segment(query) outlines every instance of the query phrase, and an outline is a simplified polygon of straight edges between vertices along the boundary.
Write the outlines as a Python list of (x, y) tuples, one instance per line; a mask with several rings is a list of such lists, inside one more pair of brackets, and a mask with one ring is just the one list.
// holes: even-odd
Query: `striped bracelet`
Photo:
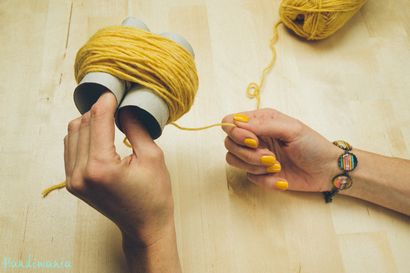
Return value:
[(334, 146), (335, 145), (344, 151), (342, 155), (340, 155), (337, 161), (338, 167), (343, 172), (333, 177), (332, 182), (332, 187), (331, 191), (323, 192), (324, 198), (326, 203), (332, 202), (333, 196), (337, 194), (339, 191), (348, 189), (352, 186), (353, 182), (351, 176), (350, 178), (349, 172), (353, 171), (357, 167), (358, 163), (357, 157), (350, 151), (354, 148), (350, 144), (343, 140), (333, 141)]

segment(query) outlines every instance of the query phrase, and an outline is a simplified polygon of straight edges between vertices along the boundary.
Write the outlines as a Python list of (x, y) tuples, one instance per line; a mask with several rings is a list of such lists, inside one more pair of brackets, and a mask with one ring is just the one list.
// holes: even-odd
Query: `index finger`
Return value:
[(114, 142), (115, 134), (115, 121), (114, 117), (117, 106), (116, 97), (110, 92), (106, 92), (101, 96), (91, 109), (90, 130), (90, 143), (89, 158), (100, 159), (107, 159), (115, 157), (116, 154)]
[[(242, 112), (229, 115), (225, 116), (222, 121), (222, 124), (226, 124), (224, 123), (231, 124), (239, 125), (242, 123), (247, 123), (249, 122), (251, 118), (255, 116), (254, 111), (252, 112)], [(238, 127), (239, 126), (222, 126), (222, 129), (228, 134), (234, 129)]]
[[(224, 126), (221, 128), (227, 133), (229, 138), (233, 141), (239, 145), (248, 147), (249, 148), (257, 148), (259, 145), (259, 140), (256, 134), (249, 130), (240, 127)], [(223, 123), (234, 123), (236, 126), (240, 123), (247, 123), (249, 120), (249, 116), (244, 113), (238, 113), (236, 114), (227, 116), (223, 119)]]
[[(234, 117), (233, 119), (234, 114), (230, 114), (232, 115), (228, 115), (223, 118), (221, 122), (222, 124), (227, 123), (232, 123), (233, 125), (234, 121)], [(230, 131), (231, 132), (232, 128), (233, 129), (237, 127), (229, 126), (222, 126), (222, 128), (228, 135)]]

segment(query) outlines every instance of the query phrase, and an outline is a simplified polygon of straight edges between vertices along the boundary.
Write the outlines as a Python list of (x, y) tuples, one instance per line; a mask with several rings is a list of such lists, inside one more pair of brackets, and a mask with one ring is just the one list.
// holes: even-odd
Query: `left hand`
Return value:
[(250, 181), (265, 188), (272, 189), (318, 192), (331, 190), (331, 180), (339, 172), (336, 161), (342, 151), (311, 128), (301, 122), (274, 109), (262, 109), (254, 111), (246, 112), (226, 116), (222, 122), (235, 123), (238, 127), (222, 127), (227, 134), (225, 145), (228, 151), (226, 159), (229, 164), (246, 171)]

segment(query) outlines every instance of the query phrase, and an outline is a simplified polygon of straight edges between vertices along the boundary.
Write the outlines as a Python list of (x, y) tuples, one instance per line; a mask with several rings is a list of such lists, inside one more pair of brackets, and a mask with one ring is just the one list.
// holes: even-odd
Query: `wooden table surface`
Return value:
[[(178, 123), (187, 126), (197, 126), (216, 122), (229, 113), (254, 109), (255, 102), (245, 97), (245, 88), (249, 82), (258, 79), (262, 68), (271, 56), (268, 46), (273, 23), (277, 21), (279, 0), (221, 0), (56, 1), (2, 0), (0, 4), (0, 234), (0, 272), (125, 272), (126, 268), (121, 249), (120, 234), (112, 223), (63, 189), (42, 200), (40, 193), (47, 186), (64, 180), (63, 155), (63, 139), (68, 121), (78, 116), (72, 97), (74, 87), (73, 65), (76, 52), (89, 36), (101, 27), (119, 23), (126, 16), (132, 15), (143, 19), (153, 32), (170, 31), (180, 33), (189, 40), (195, 50), (200, 86), (194, 107)], [(240, 273), (287, 272), (410, 273), (410, 221), (408, 217), (363, 201), (338, 196), (333, 204), (324, 204), (320, 194), (266, 192), (248, 183), (244, 178), (225, 166), (224, 132), (217, 128), (200, 132), (183, 132), (168, 126), (158, 142), (164, 150), (172, 179), (179, 250), (184, 272)], [(410, 10), (408, 0), (369, 0), (365, 7), (340, 31), (322, 42), (307, 42), (297, 38), (281, 27), (278, 45), (278, 59), (262, 93), (262, 106), (275, 108), (301, 120), (330, 139), (345, 139), (357, 147), (392, 156), (410, 158)], [(5, 260), (25, 261), (29, 258), (39, 261), (69, 261), (72, 269), (6, 269)], [(117, 130), (116, 141), (120, 155), (126, 156), (130, 150), (121, 144), (122, 134)]]

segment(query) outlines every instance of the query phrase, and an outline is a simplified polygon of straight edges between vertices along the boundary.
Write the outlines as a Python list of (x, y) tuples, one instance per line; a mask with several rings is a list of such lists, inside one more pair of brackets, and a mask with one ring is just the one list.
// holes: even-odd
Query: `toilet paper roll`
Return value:
[[(145, 87), (135, 84), (128, 91), (125, 96), (119, 107), (118, 113), (116, 117), (116, 123), (118, 128), (122, 131), (119, 117), (123, 109), (131, 110), (133, 114), (145, 127), (148, 131), (153, 139), (157, 138), (161, 135), (163, 130), (169, 119), (169, 113), (168, 106), (162, 98), (158, 96), (151, 90)], [(178, 34), (166, 32), (167, 33), (161, 33), (160, 35), (177, 43), (183, 47), (194, 57), (194, 52), (188, 41), (183, 37)]]
[[(92, 72), (86, 74), (74, 91), (73, 98), (76, 106), (80, 113), (83, 114), (88, 111), (89, 111), (92, 106), (105, 91), (111, 91), (115, 95), (117, 102), (117, 106), (119, 105), (124, 96), (126, 91), (130, 88), (131, 84), (115, 77), (110, 74), (102, 72)], [(145, 23), (140, 20), (133, 17), (128, 17), (120, 24), (126, 26), (131, 26), (148, 31), (149, 30)]]
[[(169, 119), (169, 112), (168, 107), (164, 100), (155, 94), (152, 90), (137, 84), (133, 84), (115, 77), (110, 74), (102, 72), (93, 72), (86, 74), (74, 91), (74, 102), (81, 115), (90, 110), (92, 106), (104, 92), (108, 90), (114, 94), (116, 98), (118, 108), (115, 119), (117, 127), (122, 131), (119, 117), (122, 110), (126, 109), (131, 110), (132, 115), (143, 124), (153, 139), (157, 138), (161, 135), (163, 130)], [(159, 34), (177, 43), (183, 47), (194, 57), (194, 52), (191, 46), (187, 40), (179, 34), (166, 32)], [(135, 27), (149, 32), (150, 31), (144, 22), (134, 17), (128, 17), (122, 21), (121, 25)]]

